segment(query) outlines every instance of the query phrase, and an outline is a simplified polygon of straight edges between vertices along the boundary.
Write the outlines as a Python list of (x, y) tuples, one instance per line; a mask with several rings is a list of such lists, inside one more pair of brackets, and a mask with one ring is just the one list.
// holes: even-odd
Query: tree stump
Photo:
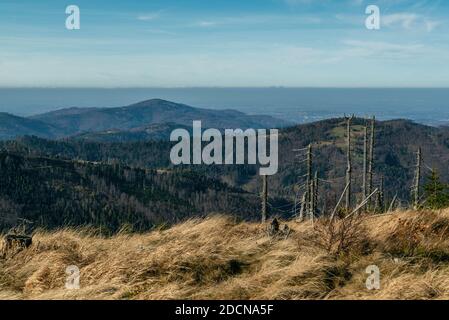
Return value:
[(279, 223), (277, 219), (275, 218), (274, 218), (270, 225), (269, 229), (269, 233), (272, 237), (273, 236), (277, 234), (278, 234), (279, 230)]
[(4, 244), (3, 251), (5, 255), (8, 251), (14, 250), (16, 250), (20, 251), (29, 247), (32, 245), (32, 237), (24, 235), (21, 235), (9, 234), (4, 237)]
[(291, 232), (291, 230), (287, 224), (285, 224), (281, 232), (282, 236), (286, 239), (288, 238)]

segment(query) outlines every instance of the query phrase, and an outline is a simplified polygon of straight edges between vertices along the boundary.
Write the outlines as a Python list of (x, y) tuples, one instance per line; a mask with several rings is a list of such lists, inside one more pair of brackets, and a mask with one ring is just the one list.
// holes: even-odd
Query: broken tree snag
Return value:
[(291, 230), (287, 224), (285, 224), (283, 228), (280, 232), (282, 236), (286, 239), (288, 238), (291, 233)]
[(287, 239), (292, 232), (292, 231), (286, 223), (281, 229), (281, 226), (277, 218), (274, 218), (270, 224), (267, 231), (268, 231), (268, 235), (277, 239), (281, 239), (282, 238)]
[(279, 231), (279, 225), (280, 227), (278, 220), (275, 218), (274, 218), (270, 225), (269, 230), (269, 234), (272, 235), (276, 235)]

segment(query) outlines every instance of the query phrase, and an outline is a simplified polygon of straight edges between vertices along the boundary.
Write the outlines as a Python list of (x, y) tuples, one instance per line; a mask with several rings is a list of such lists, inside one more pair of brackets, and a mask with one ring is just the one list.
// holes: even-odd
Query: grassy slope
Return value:
[[(339, 251), (333, 245), (329, 251), (325, 249), (329, 229), (319, 221), (312, 227), (311, 223), (287, 222), (293, 232), (287, 239), (269, 237), (260, 224), (236, 223), (225, 217), (215, 217), (204, 220), (192, 220), (166, 230), (139, 235), (120, 234), (111, 238), (102, 238), (83, 230), (63, 230), (52, 233), (37, 233), (32, 247), (0, 261), (0, 299), (226, 299), (431, 299), (449, 298), (449, 209), (441, 212), (397, 212), (393, 214), (358, 219), (353, 226), (353, 238)], [(65, 268), (70, 265), (77, 265), (81, 270), (81, 290), (64, 290)], [(368, 291), (365, 286), (366, 277), (365, 268), (372, 263), (380, 267), (382, 289), (378, 291)]]

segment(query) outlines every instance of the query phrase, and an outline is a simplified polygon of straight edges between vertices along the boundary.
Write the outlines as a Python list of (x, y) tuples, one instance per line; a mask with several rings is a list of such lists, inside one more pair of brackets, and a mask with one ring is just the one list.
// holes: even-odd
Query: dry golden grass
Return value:
[[(331, 227), (323, 221), (298, 223), (293, 221), (287, 223), (292, 230), (290, 237), (270, 237), (265, 231), (266, 226), (255, 223), (234, 223), (232, 219), (221, 216), (186, 222), (168, 229), (141, 234), (121, 234), (108, 238), (103, 238), (85, 230), (62, 230), (50, 233), (42, 232), (35, 234), (33, 245), (27, 249), (0, 259), (0, 299), (449, 299), (449, 210), (439, 212), (400, 212), (379, 216), (369, 216), (357, 219), (348, 226), (338, 221)], [(78, 266), (81, 272), (81, 287), (78, 291), (65, 289), (66, 268), (69, 264)], [(366, 290), (366, 267), (375, 264), (381, 270), (381, 289), (377, 291)]]

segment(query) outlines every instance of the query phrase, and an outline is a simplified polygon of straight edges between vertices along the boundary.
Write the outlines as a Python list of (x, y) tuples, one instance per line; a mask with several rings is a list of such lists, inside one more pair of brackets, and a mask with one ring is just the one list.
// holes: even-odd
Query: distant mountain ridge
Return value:
[[(167, 128), (166, 124), (171, 124), (183, 126), (191, 126), (193, 120), (201, 120), (204, 127), (211, 127), (220, 129), (231, 128), (276, 128), (289, 126), (293, 123), (262, 115), (250, 115), (234, 110), (213, 110), (193, 107), (159, 99), (151, 99), (127, 106), (114, 108), (66, 108), (26, 118), (20, 117), (5, 113), (0, 113), (0, 139), (4, 140), (26, 135), (35, 135), (39, 137), (52, 139), (68, 137), (90, 133), (95, 133), (111, 131), (115, 133), (123, 132), (124, 137), (129, 131), (134, 133), (130, 135), (135, 138), (137, 132), (142, 131), (147, 132), (140, 135), (142, 138), (165, 137)], [(157, 129), (158, 125), (162, 125), (163, 134)], [(152, 128), (149, 132), (146, 128)]]
[(13, 139), (18, 136), (34, 135), (47, 138), (51, 138), (56, 136), (59, 129), (51, 124), (31, 119), (21, 117), (6, 113), (0, 113), (0, 140), (4, 140)]

